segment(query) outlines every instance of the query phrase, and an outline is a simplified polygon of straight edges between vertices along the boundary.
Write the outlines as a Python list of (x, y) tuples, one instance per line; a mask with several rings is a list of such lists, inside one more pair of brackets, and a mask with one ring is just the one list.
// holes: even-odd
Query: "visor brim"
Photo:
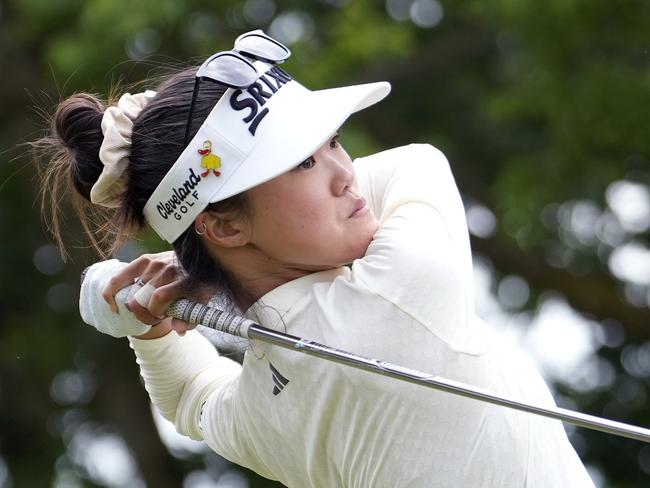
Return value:
[(389, 94), (391, 87), (387, 81), (314, 91), (307, 91), (304, 97), (289, 106), (284, 105), (282, 111), (277, 113), (270, 111), (266, 125), (264, 138), (254, 148), (232, 177), (210, 197), (209, 202), (218, 202), (266, 182), (292, 169), (313, 154), (340, 128), (350, 115), (379, 102)]

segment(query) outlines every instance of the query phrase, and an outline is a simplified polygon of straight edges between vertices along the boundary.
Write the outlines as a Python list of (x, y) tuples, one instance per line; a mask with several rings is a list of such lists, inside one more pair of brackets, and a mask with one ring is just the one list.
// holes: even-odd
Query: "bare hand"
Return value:
[(132, 296), (127, 303), (127, 308), (143, 323), (154, 326), (162, 323), (162, 327), (155, 327), (140, 338), (151, 338), (163, 335), (171, 328), (177, 331), (181, 335), (194, 326), (179, 320), (170, 318), (165, 320), (165, 311), (175, 300), (186, 295), (185, 276), (174, 252), (169, 251), (156, 254), (145, 254), (134, 260), (113, 276), (102, 292), (102, 297), (117, 314), (117, 305), (115, 301), (115, 296), (118, 291), (135, 283), (136, 281), (153, 286), (155, 289), (145, 307)]

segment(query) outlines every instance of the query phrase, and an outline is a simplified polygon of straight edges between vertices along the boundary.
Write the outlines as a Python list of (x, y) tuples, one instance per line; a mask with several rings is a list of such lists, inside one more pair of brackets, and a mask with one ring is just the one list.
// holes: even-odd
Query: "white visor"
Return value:
[(260, 75), (257, 81), (247, 89), (228, 89), (212, 110), (198, 131), (148, 200), (144, 208), (144, 216), (153, 229), (167, 242), (172, 243), (189, 227), (209, 203), (220, 201), (263, 183), (290, 170), (316, 152), (338, 129), (350, 115), (383, 99), (391, 91), (389, 82), (380, 82), (315, 91), (310, 91), (277, 67), (257, 60), (254, 64)]

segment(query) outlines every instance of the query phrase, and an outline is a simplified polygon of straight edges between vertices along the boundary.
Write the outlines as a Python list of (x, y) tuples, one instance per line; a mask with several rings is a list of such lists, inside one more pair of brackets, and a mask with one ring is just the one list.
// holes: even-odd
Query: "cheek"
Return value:
[(321, 264), (329, 262), (329, 255), (343, 243), (345, 235), (340, 225), (334, 217), (335, 213), (333, 208), (327, 208), (322, 201), (317, 202), (295, 201), (292, 208), (281, 211), (270, 210), (265, 220), (258, 220), (257, 237), (257, 245), (271, 255), (282, 260), (307, 264)]
[(303, 198), (299, 195), (286, 193), (279, 193), (263, 200), (264, 204), (256, 208), (253, 214), (252, 225), (253, 240), (260, 246), (285, 247), (291, 247), (303, 245), (308, 242), (313, 242), (314, 234), (319, 229), (330, 224), (325, 221), (327, 213), (322, 204), (322, 199), (316, 198)]
[(290, 247), (298, 247), (303, 249), (306, 247), (314, 248), (331, 240), (337, 238), (337, 224), (334, 217), (334, 209), (328, 209), (322, 202), (300, 202), (289, 212), (278, 226), (285, 234), (285, 240), (289, 241)]
[(376, 219), (372, 214), (362, 219), (345, 219), (342, 215), (347, 207), (319, 187), (304, 188), (305, 192), (297, 193), (294, 185), (292, 188), (274, 188), (273, 193), (259, 194), (254, 207), (252, 226), (252, 242), (270, 256), (283, 260), (308, 264), (344, 264), (364, 255), (378, 226)]
[(300, 202), (293, 208), (291, 213), (287, 215), (285, 220), (288, 230), (294, 229), (295, 230), (311, 231), (313, 229), (323, 225), (323, 221), (326, 216), (322, 210), (322, 206), (309, 204), (306, 202)]
[(264, 200), (265, 214), (274, 221), (278, 227), (287, 229), (298, 228), (308, 228), (327, 217), (327, 212), (335, 209), (327, 209), (327, 203), (331, 201), (331, 195), (327, 194), (325, 186), (306, 181), (287, 185), (277, 186), (271, 195), (266, 195)]

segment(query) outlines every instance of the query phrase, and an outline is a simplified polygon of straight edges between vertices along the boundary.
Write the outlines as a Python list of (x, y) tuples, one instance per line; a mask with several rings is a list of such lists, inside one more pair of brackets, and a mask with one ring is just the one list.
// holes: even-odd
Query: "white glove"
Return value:
[(84, 322), (95, 327), (98, 331), (115, 337), (136, 336), (141, 335), (149, 331), (151, 326), (141, 322), (127, 309), (125, 305), (129, 298), (138, 290), (139, 286), (130, 286), (119, 291), (115, 297), (118, 306), (119, 314), (115, 314), (110, 308), (108, 304), (102, 297), (102, 291), (112, 276), (128, 264), (114, 259), (97, 263), (87, 269), (81, 288), (79, 306), (81, 316)]

